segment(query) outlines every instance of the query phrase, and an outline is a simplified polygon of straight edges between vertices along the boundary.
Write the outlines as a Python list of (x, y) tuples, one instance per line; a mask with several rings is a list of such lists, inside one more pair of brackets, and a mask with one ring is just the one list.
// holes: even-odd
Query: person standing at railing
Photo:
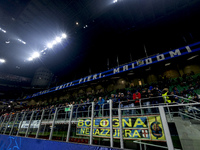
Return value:
[(73, 108), (73, 116), (72, 114), (73, 118), (75, 118), (76, 114), (76, 110), (78, 106), (75, 102), (75, 101), (72, 102)]
[[(129, 91), (127, 91), (127, 97), (126, 95), (127, 101), (127, 103), (129, 108), (134, 107), (134, 104), (132, 100), (131, 102), (133, 94)], [(128, 113), (130, 114), (132, 114), (136, 111), (132, 110), (129, 110)]]
[[(158, 105), (159, 101), (160, 101), (158, 97), (159, 96), (161, 96), (159, 91), (158, 87), (154, 87), (151, 92), (153, 94), (151, 96), (155, 98), (151, 99), (151, 104)], [(158, 108), (152, 108), (154, 109), (150, 109), (150, 113), (153, 112), (154, 113), (158, 113), (159, 112)], [(150, 103), (149, 102), (149, 104), (150, 104)]]
[(98, 117), (99, 110), (99, 106), (98, 103), (97, 98), (94, 98), (93, 103), (94, 101), (94, 109), (95, 109), (94, 113), (94, 117)]
[[(113, 108), (119, 108), (119, 102), (117, 98), (116, 98), (114, 94), (111, 94), (111, 99), (113, 104)], [(113, 115), (118, 115), (118, 110), (113, 110)]]
[[(91, 105), (90, 100), (88, 97), (87, 100), (85, 102), (84, 117), (86, 117), (88, 112), (88, 107)], [(88, 115), (88, 117), (89, 117), (89, 116)]]
[[(98, 104), (100, 107), (100, 109), (102, 109), (102, 105), (106, 102), (105, 101), (100, 95), (99, 99)], [(102, 111), (99, 112), (102, 114)]]
[(108, 96), (106, 94), (105, 98), (105, 102), (102, 106), (103, 111), (104, 109), (104, 114), (105, 116), (109, 116), (109, 105)]
[[(141, 93), (137, 90), (136, 91), (133, 95), (133, 98), (134, 102), (133, 100), (132, 105), (134, 104), (134, 106), (140, 106)], [(133, 109), (132, 112), (133, 115), (135, 113)], [(139, 111), (140, 111), (140, 110), (139, 109)]]
[(162, 98), (163, 96), (164, 103), (171, 103), (171, 99), (170, 101), (168, 94), (169, 95), (168, 89), (166, 88), (164, 88), (162, 92)]
[(80, 99), (79, 105), (80, 104), (78, 108), (78, 117), (82, 117), (82, 115), (84, 110), (84, 106), (83, 103), (84, 105), (83, 99)]
[[(127, 99), (124, 94), (124, 93), (119, 94), (121, 95), (120, 100), (123, 105), (124, 108), (128, 108), (129, 106), (128, 100)], [(129, 110), (125, 110), (124, 112), (126, 116), (127, 115), (129, 114)], [(123, 111), (122, 112), (123, 114)]]
[[(142, 105), (147, 106), (151, 105), (150, 104), (150, 102), (148, 98), (148, 94), (145, 89), (143, 89), (141, 95), (141, 101)], [(142, 110), (146, 113), (151, 113), (147, 110), (149, 109), (144, 109)]]
[[(171, 100), (171, 104), (175, 103), (179, 103), (179, 98), (175, 95), (173, 91), (170, 93), (169, 99)], [(170, 111), (173, 112), (178, 112), (178, 108), (180, 107), (170, 107)], [(174, 116), (177, 116), (179, 114), (175, 113)]]

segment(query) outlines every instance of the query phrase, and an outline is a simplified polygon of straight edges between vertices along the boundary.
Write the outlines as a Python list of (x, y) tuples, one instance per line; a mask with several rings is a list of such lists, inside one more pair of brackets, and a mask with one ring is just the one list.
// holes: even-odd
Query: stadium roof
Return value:
[[(199, 28), (200, 24), (199, 20), (200, 14), (200, 0), (118, 0), (114, 2), (113, 0), (17, 0), (13, 1), (9, 0), (0, 0), (0, 28), (2, 29), (0, 33), (0, 58), (6, 59), (6, 63), (0, 65), (1, 72), (10, 73), (23, 76), (32, 77), (36, 69), (41, 66), (45, 66), (50, 69), (53, 73), (64, 81), (77, 79), (84, 76), (98, 72), (103, 71), (116, 66), (119, 64), (123, 64), (137, 59), (183, 46), (200, 40), (199, 35), (200, 31)], [(67, 38), (52, 48), (43, 52), (41, 57), (32, 61), (26, 61), (34, 51), (41, 51), (46, 48), (47, 43), (53, 40), (56, 36), (60, 36), (63, 33), (67, 33)]]

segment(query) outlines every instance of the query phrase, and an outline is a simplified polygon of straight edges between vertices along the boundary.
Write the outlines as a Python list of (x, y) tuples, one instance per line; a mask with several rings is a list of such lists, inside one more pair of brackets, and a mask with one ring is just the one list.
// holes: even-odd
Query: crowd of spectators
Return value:
[[(62, 100), (58, 102), (49, 103), (43, 104), (39, 104), (32, 106), (26, 106), (28, 104), (18, 103), (23, 106), (19, 109), (12, 108), (8, 110), (7, 108), (2, 109), (0, 113), (3, 114), (7, 113), (7, 114), (11, 112), (14, 113), (22, 111), (39, 111), (45, 109), (54, 109), (54, 111), (56, 107), (71, 107), (73, 104), (73, 112), (78, 111), (78, 117), (85, 117), (89, 114), (83, 112), (87, 112), (91, 102), (95, 102), (95, 116), (104, 113), (105, 117), (109, 115), (109, 105), (108, 100), (112, 100), (112, 107), (116, 109), (112, 114), (117, 115), (117, 109), (118, 107), (125, 108), (134, 107), (138, 107), (141, 105), (156, 105), (162, 103), (173, 103), (171, 102), (179, 103), (183, 103), (190, 102), (185, 100), (182, 98), (186, 98), (194, 102), (199, 102), (199, 93), (195, 92), (200, 89), (200, 75), (195, 78), (193, 76), (193, 72), (189, 75), (183, 75), (182, 78), (172, 79), (168, 79), (164, 76), (161, 81), (159, 79), (159, 82), (150, 84), (151, 85), (138, 86), (134, 88), (124, 89), (114, 91), (109, 94), (111, 95), (93, 95), (93, 97), (81, 98), (75, 101)], [(129, 111), (123, 112), (129, 114), (139, 113), (134, 110)], [(168, 98), (164, 98), (165, 93)], [(153, 111), (147, 110), (148, 113)], [(102, 108), (104, 109), (102, 112)]]

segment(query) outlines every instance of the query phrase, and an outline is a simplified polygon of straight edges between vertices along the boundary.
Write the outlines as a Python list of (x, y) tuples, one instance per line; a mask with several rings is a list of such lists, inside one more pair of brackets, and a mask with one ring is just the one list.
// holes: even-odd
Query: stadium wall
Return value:
[(0, 150), (57, 150), (55, 149), (64, 150), (118, 150), (116, 149), (104, 147), (95, 146), (79, 144), (63, 142), (53, 141), (48, 140), (36, 139), (20, 137), (4, 135), (0, 135)]

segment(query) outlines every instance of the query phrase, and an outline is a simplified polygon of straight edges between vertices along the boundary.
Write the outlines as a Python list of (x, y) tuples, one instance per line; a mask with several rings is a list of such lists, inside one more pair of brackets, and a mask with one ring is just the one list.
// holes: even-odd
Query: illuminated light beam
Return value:
[(24, 44), (26, 44), (26, 42), (20, 39), (18, 39), (18, 41)]
[(1, 63), (5, 63), (6, 62), (5, 59), (0, 59), (0, 60)]
[(29, 56), (28, 61), (32, 61), (33, 59), (34, 58), (30, 57)]
[(5, 30), (1, 28), (0, 27), (0, 31), (4, 32), (5, 34), (6, 32), (6, 30)]

